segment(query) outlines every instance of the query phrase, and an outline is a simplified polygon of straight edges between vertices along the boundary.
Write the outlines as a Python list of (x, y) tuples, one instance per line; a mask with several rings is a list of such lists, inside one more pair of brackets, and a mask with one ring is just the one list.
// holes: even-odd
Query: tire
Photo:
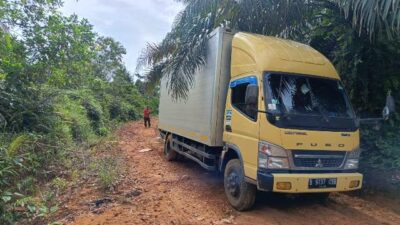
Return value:
[(251, 208), (254, 204), (256, 196), (257, 189), (255, 185), (245, 182), (244, 172), (241, 165), (240, 160), (236, 159), (231, 159), (227, 164), (225, 168), (224, 175), (224, 185), (225, 193), (227, 197), (229, 202), (236, 210), (241, 211), (245, 211)]
[(166, 138), (164, 146), (164, 156), (167, 161), (173, 161), (177, 160), (178, 154), (174, 149), (173, 151), (172, 144), (172, 135), (168, 135)]

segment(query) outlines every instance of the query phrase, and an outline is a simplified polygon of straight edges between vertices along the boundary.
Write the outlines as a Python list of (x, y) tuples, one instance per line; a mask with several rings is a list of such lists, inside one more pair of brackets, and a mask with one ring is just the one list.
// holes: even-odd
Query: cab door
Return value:
[[(252, 104), (250, 105), (245, 103), (246, 92), (248, 85), (259, 85), (259, 83), (256, 76), (249, 75), (251, 76), (245, 76), (231, 81), (228, 93), (225, 114), (225, 124), (224, 141), (236, 147), (240, 151), (246, 177), (248, 177), (256, 180), (257, 176), (257, 162), (258, 150), (259, 134), (258, 111), (258, 100), (256, 104)], [(257, 99), (260, 99), (258, 95)]]

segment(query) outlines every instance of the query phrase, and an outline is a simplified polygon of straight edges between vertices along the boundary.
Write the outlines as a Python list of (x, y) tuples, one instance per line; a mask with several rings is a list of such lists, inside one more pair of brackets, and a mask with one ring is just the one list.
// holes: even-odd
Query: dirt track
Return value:
[[(265, 224), (269, 225), (314, 224), (349, 224), (394, 224), (400, 224), (400, 214), (394, 206), (383, 201), (367, 201), (357, 197), (352, 197), (342, 194), (335, 194), (325, 203), (312, 202), (284, 196), (259, 193), (253, 211), (241, 213), (234, 211), (228, 204), (225, 198), (221, 176), (206, 171), (188, 160), (170, 163), (163, 160), (162, 149), (162, 144), (158, 138), (156, 128), (143, 129), (143, 123), (138, 122), (125, 125), (117, 133), (119, 137), (119, 154), (123, 155), (128, 169), (127, 175), (115, 193), (109, 195), (111, 202), (105, 204), (94, 210), (84, 203), (105, 196), (102, 192), (97, 190), (89, 185), (78, 190), (76, 196), (66, 203), (64, 207), (68, 212), (61, 222), (69, 224), (198, 224)], [(152, 151), (142, 153), (138, 151), (149, 147)]]

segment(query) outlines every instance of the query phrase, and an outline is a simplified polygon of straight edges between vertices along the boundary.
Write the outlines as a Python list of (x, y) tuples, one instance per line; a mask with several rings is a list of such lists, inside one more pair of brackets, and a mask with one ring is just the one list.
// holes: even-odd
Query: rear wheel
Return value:
[(234, 159), (228, 162), (225, 168), (224, 177), (224, 184), (225, 192), (229, 202), (236, 210), (240, 211), (244, 211), (250, 209), (254, 204), (257, 190), (255, 186), (246, 182), (245, 183), (245, 179), (244, 172), (241, 165), (240, 160)]
[(176, 160), (178, 156), (177, 152), (173, 149), (172, 144), (172, 135), (168, 135), (165, 141), (164, 146), (164, 155), (167, 161), (174, 161)]

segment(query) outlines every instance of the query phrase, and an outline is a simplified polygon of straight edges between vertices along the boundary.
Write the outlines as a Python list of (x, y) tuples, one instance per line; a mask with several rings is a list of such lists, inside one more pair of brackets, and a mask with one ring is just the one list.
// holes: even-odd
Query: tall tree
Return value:
[(121, 44), (110, 38), (99, 37), (95, 44), (95, 50), (96, 54), (94, 62), (93, 62), (95, 67), (94, 70), (95, 76), (108, 81), (112, 80), (113, 76), (116, 72), (124, 69), (122, 60), (124, 55), (126, 54), (126, 50)]

